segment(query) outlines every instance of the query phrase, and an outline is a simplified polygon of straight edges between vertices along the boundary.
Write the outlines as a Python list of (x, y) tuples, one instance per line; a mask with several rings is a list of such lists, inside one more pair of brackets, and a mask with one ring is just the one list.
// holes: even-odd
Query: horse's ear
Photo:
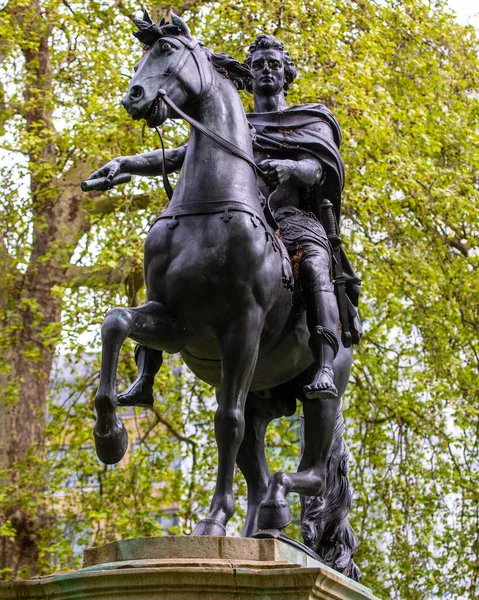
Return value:
[(178, 16), (172, 11), (170, 11), (170, 15), (171, 23), (176, 26), (180, 30), (180, 34), (188, 38), (192, 38), (191, 33), (186, 23), (182, 18)]
[(145, 8), (143, 11), (143, 20), (147, 23), (152, 24), (153, 22), (149, 14)]
[(134, 32), (133, 34), (139, 41), (147, 46), (151, 46), (162, 36), (162, 32), (157, 23), (153, 21), (147, 11), (144, 10), (142, 19), (138, 18), (133, 18), (133, 22), (137, 25), (138, 31)]

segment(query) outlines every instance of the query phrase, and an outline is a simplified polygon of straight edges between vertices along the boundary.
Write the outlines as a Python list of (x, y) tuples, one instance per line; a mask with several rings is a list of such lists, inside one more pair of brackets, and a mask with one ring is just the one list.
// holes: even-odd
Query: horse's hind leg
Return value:
[(143, 306), (135, 308), (116, 308), (108, 311), (102, 326), (102, 357), (99, 388), (95, 400), (97, 419), (94, 429), (95, 443), (98, 457), (106, 464), (113, 464), (121, 460), (127, 450), (128, 438), (127, 433), (122, 421), (116, 414), (116, 409), (118, 402), (116, 391), (116, 376), (120, 349), (127, 337), (131, 337), (140, 343), (158, 345), (164, 343), (168, 348), (172, 346), (177, 327), (172, 318), (162, 305), (156, 302), (149, 302)]
[(265, 495), (268, 488), (269, 472), (265, 454), (264, 441), (266, 430), (274, 415), (263, 414), (261, 410), (261, 403), (265, 401), (251, 393), (247, 397), (245, 409), (245, 430), (243, 439), (238, 452), (236, 462), (246, 480), (247, 488), (247, 499), (248, 503), (247, 514), (242, 534), (243, 537), (252, 537), (257, 531), (258, 508)]
[(283, 529), (290, 522), (290, 513), (285, 497), (290, 492), (297, 492), (306, 496), (321, 496), (325, 490), (327, 471), (327, 463), (329, 456), (340, 398), (332, 399), (311, 400), (304, 403), (304, 436), (305, 443), (303, 455), (297, 473), (290, 473), (278, 472), (271, 476), (267, 494), (260, 506), (258, 524), (261, 529)]

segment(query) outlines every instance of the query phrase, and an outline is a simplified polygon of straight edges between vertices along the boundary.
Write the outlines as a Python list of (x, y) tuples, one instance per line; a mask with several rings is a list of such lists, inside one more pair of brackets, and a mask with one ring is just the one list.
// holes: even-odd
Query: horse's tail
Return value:
[[(340, 404), (336, 417), (335, 428), (328, 465), (326, 491), (322, 497), (313, 497), (301, 496), (301, 503), (302, 507), (301, 516), (302, 532), (304, 543), (313, 550), (325, 561), (327, 565), (357, 581), (361, 578), (360, 570), (354, 562), (353, 556), (358, 544), (356, 536), (348, 520), (348, 515), (351, 505), (352, 495), (347, 475), (348, 469), (349, 453), (343, 437), (344, 431), (344, 421), (342, 413), (342, 404)], [(302, 437), (304, 440), (304, 428), (302, 428)]]

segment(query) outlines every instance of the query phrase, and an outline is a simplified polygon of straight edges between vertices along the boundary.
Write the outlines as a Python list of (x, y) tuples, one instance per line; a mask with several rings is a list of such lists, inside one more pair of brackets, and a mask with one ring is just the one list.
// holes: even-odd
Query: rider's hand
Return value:
[(93, 173), (88, 177), (88, 180), (91, 180), (100, 178), (105, 177), (109, 182), (113, 180), (113, 178), (121, 172), (121, 159), (117, 158), (112, 160), (105, 165), (101, 168)]
[(292, 160), (283, 160), (267, 159), (260, 162), (257, 166), (267, 174), (265, 176), (267, 185), (277, 186), (289, 180), (294, 173), (296, 163)]

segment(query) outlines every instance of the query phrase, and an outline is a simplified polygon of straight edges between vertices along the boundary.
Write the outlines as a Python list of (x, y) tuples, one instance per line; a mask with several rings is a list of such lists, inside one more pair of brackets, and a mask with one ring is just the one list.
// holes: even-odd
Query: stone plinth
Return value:
[(119, 541), (85, 551), (83, 569), (22, 581), (0, 583), (0, 600), (22, 599), (69, 600), (158, 600), (231, 600), (235, 599), (276, 600), (311, 600), (315, 599), (334, 600), (377, 600), (368, 589), (281, 542), (273, 539), (260, 539), (205, 537), (172, 537), (144, 538)]

